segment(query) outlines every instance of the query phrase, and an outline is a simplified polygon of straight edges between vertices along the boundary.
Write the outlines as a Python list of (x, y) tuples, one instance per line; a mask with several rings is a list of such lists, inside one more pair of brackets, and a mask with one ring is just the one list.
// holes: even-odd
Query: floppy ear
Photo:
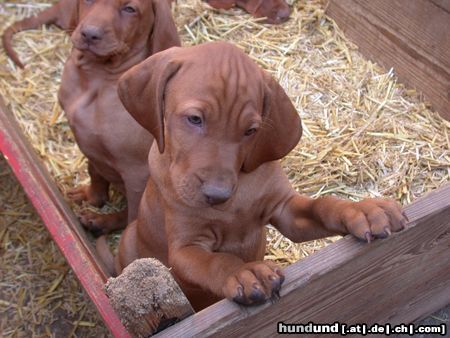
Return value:
[(55, 5), (58, 9), (58, 15), (56, 19), (55, 25), (67, 32), (70, 33), (77, 27), (79, 20), (79, 0), (61, 0)]
[(149, 50), (151, 55), (169, 48), (176, 46), (182, 46), (177, 32), (177, 29), (172, 16), (170, 6), (167, 0), (152, 0), (152, 2), (154, 17), (153, 28), (148, 41), (149, 45)]
[(137, 122), (151, 133), (157, 142), (160, 153), (164, 152), (164, 94), (166, 86), (169, 80), (177, 71), (181, 67), (181, 63), (173, 61), (171, 56), (177, 48), (172, 48), (163, 52), (153, 55), (141, 63), (133, 67), (120, 77), (118, 84), (118, 94), (124, 106)]
[(242, 168), (244, 172), (251, 172), (263, 163), (280, 159), (287, 155), (298, 143), (302, 134), (301, 120), (294, 106), (285, 92), (275, 79), (264, 71), (265, 87), (264, 104), (262, 118), (262, 127), (258, 132), (254, 147), (245, 160)]
[(206, 0), (207, 3), (212, 7), (218, 9), (229, 9), (235, 6), (236, 4), (236, 0)]
[(262, 6), (264, 1), (268, 1), (266, 0), (260, 0), (242, 1), (243, 0), (237, 2), (237, 3), (239, 7), (244, 9), (250, 14), (254, 16), (255, 16), (257, 10)]

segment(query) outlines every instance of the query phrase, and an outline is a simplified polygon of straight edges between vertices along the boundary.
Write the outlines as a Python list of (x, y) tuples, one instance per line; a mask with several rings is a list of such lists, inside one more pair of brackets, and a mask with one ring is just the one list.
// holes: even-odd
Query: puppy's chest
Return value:
[(60, 102), (65, 112), (78, 144), (83, 152), (88, 156), (98, 156), (100, 152), (109, 155), (111, 154), (110, 145), (120, 138), (121, 124), (125, 123), (124, 118), (127, 114), (118, 97), (116, 84), (94, 77), (90, 80), (86, 74), (82, 77), (78, 76), (72, 76), (69, 81), (63, 81), (61, 86), (60, 95)]
[(209, 228), (214, 232), (217, 240), (215, 244), (214, 250), (231, 253), (240, 257), (245, 261), (249, 261), (257, 259), (262, 259), (264, 253), (266, 238), (265, 226), (269, 224), (273, 209), (276, 204), (273, 194), (267, 193), (276, 187), (268, 188), (272, 183), (268, 174), (265, 183), (251, 179), (245, 180), (237, 191), (231, 203), (223, 212), (212, 210), (210, 214), (205, 213), (204, 222), (209, 224)]
[(264, 251), (266, 235), (265, 234), (265, 223), (261, 218), (256, 215), (251, 215), (247, 213), (241, 213), (238, 209), (230, 219), (224, 219), (211, 222), (208, 226), (214, 234), (215, 242), (212, 246), (213, 251), (230, 253), (238, 256), (245, 261), (251, 261), (256, 259), (260, 259)]
[(238, 203), (234, 203), (224, 210), (218, 210), (209, 208), (202, 213), (197, 220), (199, 225), (207, 231), (211, 233), (210, 239), (212, 240), (211, 245), (214, 251), (226, 252), (235, 254), (241, 256), (244, 252), (253, 256), (260, 251), (263, 242), (265, 238), (265, 225), (269, 222), (261, 203), (255, 200), (251, 204), (249, 200)]

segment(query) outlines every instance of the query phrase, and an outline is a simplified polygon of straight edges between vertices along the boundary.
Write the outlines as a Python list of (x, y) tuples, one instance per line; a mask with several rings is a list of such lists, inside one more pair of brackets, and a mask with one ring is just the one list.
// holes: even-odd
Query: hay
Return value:
[[(178, 0), (173, 12), (185, 46), (217, 40), (225, 40), (237, 44), (256, 62), (275, 76), (290, 96), (303, 120), (304, 135), (298, 146), (282, 162), (294, 187), (300, 192), (316, 197), (327, 194), (332, 194), (357, 201), (365, 197), (391, 197), (405, 204), (449, 181), (450, 170), (450, 144), (449, 140), (450, 124), (431, 111), (416, 92), (405, 88), (397, 82), (393, 71), (385, 72), (379, 67), (363, 58), (329, 18), (324, 15), (323, 1), (293, 1), (293, 12), (288, 23), (278, 26), (265, 25), (240, 10), (222, 11), (213, 10), (200, 1)], [(284, 238), (274, 229), (269, 229), (269, 242), (266, 258), (273, 259), (282, 264), (290, 264), (316, 251), (337, 238), (314, 241), (302, 244), (296, 244)]]
[[(280, 26), (266, 25), (237, 9), (226, 11), (214, 10), (199, 0), (178, 0), (173, 12), (184, 46), (217, 40), (233, 41), (256, 62), (276, 77), (290, 96), (303, 120), (304, 135), (299, 145), (282, 162), (293, 185), (298, 191), (315, 197), (327, 194), (333, 194), (354, 200), (366, 197), (392, 197), (404, 204), (448, 182), (450, 171), (450, 124), (431, 111), (420, 95), (398, 83), (393, 70), (386, 71), (361, 56), (330, 19), (325, 16), (321, 0), (294, 1), (291, 20)], [(75, 145), (69, 127), (56, 102), (56, 97), (62, 66), (70, 47), (69, 39), (56, 28), (44, 28), (40, 30), (16, 34), (15, 47), (27, 67), (24, 71), (16, 69), (4, 54), (0, 52), (0, 92), (6, 99), (41, 157), (63, 192), (78, 184), (87, 183), (86, 162)], [(283, 265), (291, 263), (317, 250), (336, 238), (310, 242), (300, 245), (289, 242), (273, 229), (269, 229), (269, 243), (267, 256)], [(45, 7), (46, 3), (34, 1), (32, 5), (20, 6), (10, 3), (0, 5), (0, 17), (4, 25)]]
[(0, 192), (0, 337), (35, 337), (52, 336), (56, 337), (87, 336), (103, 337), (108, 334), (107, 330), (72, 272), (36, 213), (27, 199), (25, 194), (11, 172), (6, 161), (0, 155), (0, 184), (2, 188)]
[[(332, 21), (326, 17), (320, 0), (294, 2), (292, 20), (281, 26), (265, 25), (240, 10), (218, 11), (198, 0), (179, 0), (172, 10), (184, 45), (190, 45), (216, 40), (224, 40), (236, 43), (255, 61), (274, 75), (287, 91), (303, 119), (304, 135), (299, 145), (283, 162), (292, 183), (298, 191), (317, 197), (326, 194), (333, 194), (357, 200), (367, 196), (390, 196), (406, 204), (449, 180), (449, 135), (450, 124), (431, 111), (417, 93), (398, 84), (393, 71), (387, 72), (360, 56), (355, 47), (345, 39)], [(0, 54), (0, 93), (5, 97), (60, 188), (64, 193), (74, 186), (87, 183), (86, 161), (75, 145), (68, 125), (57, 103), (56, 97), (62, 66), (70, 48), (70, 42), (65, 34), (53, 27), (17, 34), (14, 46), (27, 66), (24, 71), (16, 70), (4, 54)], [(299, 246), (281, 238), (277, 232), (271, 229), (268, 256), (284, 263), (290, 263), (322, 247), (328, 240), (314, 242)], [(35, 2), (33, 5), (19, 6), (9, 3), (3, 4), (0, 15), (6, 24), (42, 9), (49, 4)], [(110, 210), (118, 205), (116, 199), (103, 210)]]

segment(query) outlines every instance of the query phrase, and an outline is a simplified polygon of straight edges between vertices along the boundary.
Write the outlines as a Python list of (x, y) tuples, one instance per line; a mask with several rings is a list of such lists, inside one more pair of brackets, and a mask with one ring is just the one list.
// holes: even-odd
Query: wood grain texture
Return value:
[(363, 54), (387, 68), (393, 68), (401, 81), (421, 91), (443, 117), (450, 120), (450, 24), (450, 0), (330, 0), (327, 9), (327, 14), (336, 21), (347, 37), (355, 43)]
[(369, 244), (360, 242), (352, 237), (348, 236), (312, 255), (286, 268), (285, 272), (287, 277), (278, 302), (255, 307), (242, 307), (225, 300), (218, 303), (163, 331), (156, 337), (183, 337), (202, 336), (227, 337), (240, 336), (253, 337), (275, 335), (278, 320), (287, 323), (307, 323), (311, 321), (321, 323), (331, 323), (338, 321), (350, 324), (355, 323), (380, 323), (387, 322), (395, 324), (417, 320), (450, 303), (450, 184), (404, 208), (410, 220), (407, 229), (384, 240), (377, 240)]
[(450, 0), (430, 0), (434, 5), (445, 11), (450, 14)]

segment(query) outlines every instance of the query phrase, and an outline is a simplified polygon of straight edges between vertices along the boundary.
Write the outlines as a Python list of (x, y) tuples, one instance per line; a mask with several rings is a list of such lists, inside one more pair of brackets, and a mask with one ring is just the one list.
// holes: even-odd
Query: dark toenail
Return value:
[(261, 303), (265, 302), (266, 298), (266, 297), (263, 291), (258, 287), (253, 286), (252, 292), (250, 293), (249, 298), (252, 302), (257, 303)]
[(237, 303), (242, 304), (246, 304), (247, 302), (245, 301), (243, 288), (242, 286), (238, 286), (237, 289), (237, 295), (232, 299)]

